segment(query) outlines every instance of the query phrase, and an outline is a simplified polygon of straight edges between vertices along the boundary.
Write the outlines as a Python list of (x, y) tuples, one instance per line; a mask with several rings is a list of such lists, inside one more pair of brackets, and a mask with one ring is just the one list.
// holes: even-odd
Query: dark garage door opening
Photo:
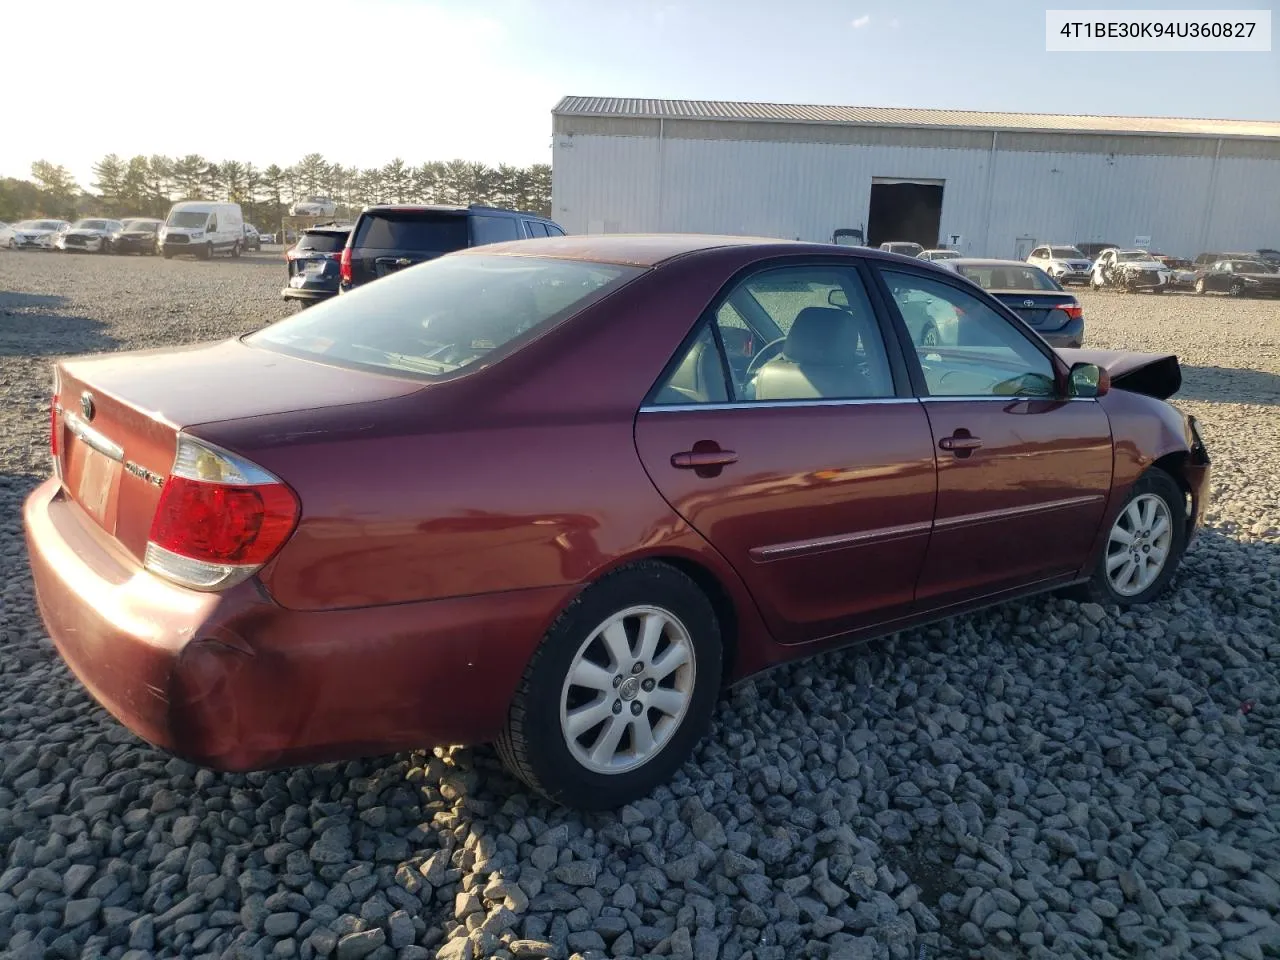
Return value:
[(942, 205), (943, 185), (941, 181), (913, 182), (887, 178), (883, 181), (873, 180), (871, 188), (867, 244), (872, 247), (891, 241), (913, 241), (928, 249), (937, 247)]

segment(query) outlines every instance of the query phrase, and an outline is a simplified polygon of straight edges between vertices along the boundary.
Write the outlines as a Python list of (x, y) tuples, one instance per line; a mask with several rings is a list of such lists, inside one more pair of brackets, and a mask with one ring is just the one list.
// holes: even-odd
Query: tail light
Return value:
[(53, 380), (53, 386), (50, 403), (50, 450), (56, 467), (60, 453), (61, 413), (60, 390), (60, 377), (55, 369)]
[(340, 281), (349, 285), (352, 281), (351, 247), (344, 247), (340, 260)]
[(243, 581), (260, 569), (286, 542), (296, 526), (300, 505), (293, 491), (275, 476), (245, 459), (188, 436), (180, 435), (174, 464), (162, 490), (145, 551), (146, 568), (182, 585), (201, 590), (219, 590)]
[(1074, 302), (1061, 308), (1068, 317), (1074, 320), (1082, 319), (1082, 307), (1078, 302)]

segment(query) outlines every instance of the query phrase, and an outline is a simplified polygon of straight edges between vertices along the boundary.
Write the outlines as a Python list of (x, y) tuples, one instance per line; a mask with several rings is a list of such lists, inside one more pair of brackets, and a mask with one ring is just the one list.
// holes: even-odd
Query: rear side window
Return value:
[(446, 215), (426, 216), (418, 214), (398, 216), (393, 214), (379, 213), (362, 217), (353, 244), (357, 248), (389, 249), (414, 252), (441, 253), (463, 249), (469, 246), (467, 217)]
[(304, 233), (298, 244), (299, 251), (334, 252), (341, 251), (346, 242), (347, 234), (321, 233)]
[(548, 236), (548, 231), (546, 225), (538, 221), (524, 221), (531, 238), (539, 238)]
[(427, 378), (443, 376), (470, 365), (482, 364), (486, 356), (519, 338), (569, 317), (616, 286), (643, 272), (635, 267), (564, 260), (502, 256), (470, 255), (438, 258), (397, 273), (274, 324), (246, 338), (245, 342), (322, 362)]
[(516, 218), (510, 217), (472, 216), (472, 233), (474, 245), (482, 245), (520, 239)]
[(554, 223), (547, 223), (546, 227), (550, 236), (566, 236), (564, 230)]

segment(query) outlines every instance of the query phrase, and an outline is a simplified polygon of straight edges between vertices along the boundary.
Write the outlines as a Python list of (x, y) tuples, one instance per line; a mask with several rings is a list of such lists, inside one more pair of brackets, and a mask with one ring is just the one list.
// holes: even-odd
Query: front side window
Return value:
[(858, 272), (849, 266), (784, 267), (752, 275), (736, 284), (707, 319), (654, 394), (654, 403), (693, 403), (867, 399), (893, 397), (894, 389), (884, 342)]
[(978, 297), (927, 277), (885, 270), (883, 276), (909, 329), (911, 315), (925, 312), (940, 325), (940, 342), (934, 345), (917, 344), (916, 351), (930, 397), (1053, 397), (1056, 393), (1055, 371), (1050, 360), (1011, 322)]
[(499, 256), (465, 255), (438, 258), (325, 302), (246, 337), (244, 342), (320, 362), (426, 378), (445, 376), (470, 365), (483, 365), (486, 358), (519, 338), (562, 321), (617, 286), (643, 272), (640, 268), (567, 260)]

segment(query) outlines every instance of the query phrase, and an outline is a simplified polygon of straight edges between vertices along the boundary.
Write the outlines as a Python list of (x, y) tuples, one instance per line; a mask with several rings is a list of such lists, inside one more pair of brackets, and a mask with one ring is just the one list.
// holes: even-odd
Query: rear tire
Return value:
[(586, 811), (613, 809), (642, 797), (667, 780), (686, 761), (708, 727), (719, 692), (722, 666), (722, 644), (717, 616), (707, 597), (689, 577), (665, 563), (644, 561), (612, 573), (583, 591), (552, 625), (528, 665), (510, 704), (506, 726), (496, 744), (498, 754), (512, 774), (554, 802)]
[(1133, 486), (1109, 532), (1091, 578), (1071, 591), (1078, 599), (1122, 606), (1147, 603), (1164, 591), (1176, 572), (1186, 546), (1187, 524), (1185, 495), (1175, 479), (1160, 468), (1150, 468)]
[(1206, 284), (1204, 278), (1197, 278), (1194, 285), (1195, 294), (1202, 295), (1206, 294), (1207, 290)]
[(1243, 284), (1237, 281), (1233, 283), (1229, 289), (1229, 295), (1233, 297), (1240, 297), (1244, 295), (1245, 290)]

